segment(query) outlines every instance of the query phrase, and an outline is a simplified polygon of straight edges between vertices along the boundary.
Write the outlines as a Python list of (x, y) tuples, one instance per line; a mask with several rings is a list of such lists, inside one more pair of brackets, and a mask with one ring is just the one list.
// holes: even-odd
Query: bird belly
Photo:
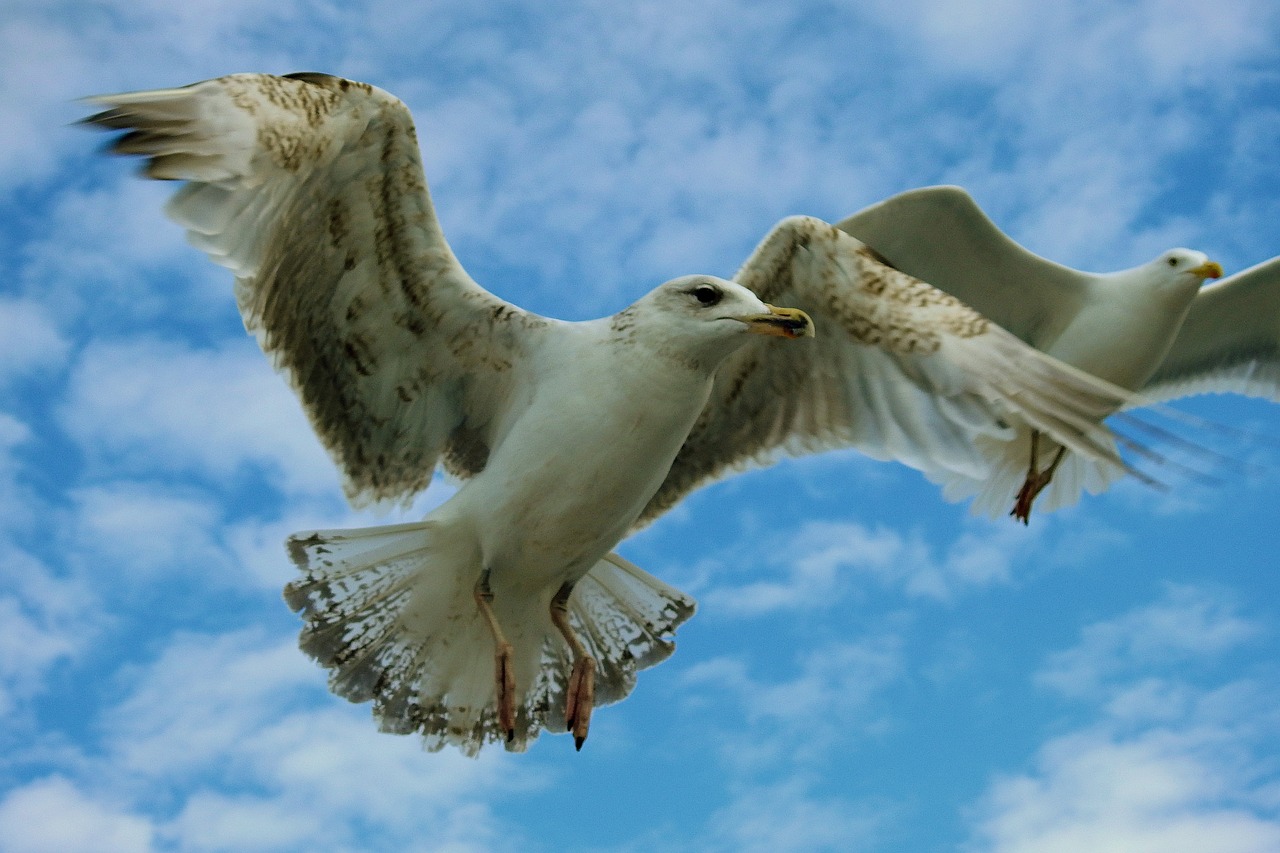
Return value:
[(465, 486), (454, 499), (475, 519), (483, 553), (494, 584), (534, 589), (575, 582), (622, 539), (665, 478), (705, 399), (704, 393), (677, 407), (667, 398), (659, 411), (644, 405), (602, 409), (611, 412), (607, 422), (600, 417), (600, 405), (580, 414), (557, 405), (544, 413), (531, 412), (491, 456), (487, 468)]

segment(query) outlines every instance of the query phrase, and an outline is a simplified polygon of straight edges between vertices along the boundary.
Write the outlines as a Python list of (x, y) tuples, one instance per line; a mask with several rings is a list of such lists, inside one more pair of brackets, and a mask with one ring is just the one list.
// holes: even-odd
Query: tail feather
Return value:
[(570, 600), (570, 611), (573, 625), (597, 661), (596, 700), (601, 705), (621, 700), (635, 687), (637, 671), (660, 663), (674, 652), (673, 632), (695, 612), (696, 604), (692, 598), (660, 581), (618, 555), (609, 553), (578, 583)]
[[(425, 522), (360, 529), (305, 532), (291, 536), (287, 547), (304, 576), (285, 586), (285, 601), (306, 620), (299, 639), (302, 650), (330, 670), (330, 690), (354, 702), (371, 701), (381, 730), (399, 734), (420, 733), (425, 747), (434, 751), (450, 744), (473, 756), (487, 743), (502, 742), (508, 750), (521, 751), (545, 728), (563, 728), (564, 694), (572, 664), (565, 644), (549, 619), (549, 601), (554, 590), (525, 600), (495, 602), (495, 609), (514, 648), (518, 692), (515, 737), (508, 742), (498, 725), (494, 692), (494, 644), (471, 595), (481, 562), (471, 542), (440, 523)], [(579, 581), (570, 600), (570, 621), (597, 662), (596, 701), (599, 706), (622, 699), (634, 688), (637, 670), (659, 663), (673, 652), (673, 631), (694, 612), (694, 600), (611, 553)]]
[[(971, 513), (994, 518), (1008, 515), (1027, 477), (1030, 453), (1030, 430), (1022, 429), (1015, 440), (1008, 442), (979, 442), (992, 466), (984, 477), (976, 478), (947, 474), (931, 475), (931, 479), (943, 485), (943, 495), (946, 500), (957, 501), (972, 497)], [(1100, 494), (1129, 471), (1110, 462), (1104, 457), (1086, 457), (1068, 450), (1055, 472), (1052, 479), (1035, 501), (1033, 514), (1050, 512), (1076, 504), (1084, 493)], [(1059, 445), (1042, 434), (1038, 453), (1041, 469), (1050, 463)]]

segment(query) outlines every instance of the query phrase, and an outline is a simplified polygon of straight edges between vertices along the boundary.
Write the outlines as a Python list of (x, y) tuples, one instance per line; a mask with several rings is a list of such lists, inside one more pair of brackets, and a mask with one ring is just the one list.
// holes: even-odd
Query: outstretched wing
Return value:
[(440, 454), (452, 471), (464, 477), (483, 468), (514, 365), (544, 322), (485, 292), (464, 272), (441, 233), (426, 186), (411, 115), (403, 103), (374, 86), (309, 72), (283, 77), (260, 74), (233, 75), (174, 89), (95, 97), (89, 100), (108, 108), (85, 121), (106, 129), (128, 130), (111, 146), (114, 152), (146, 157), (145, 176), (189, 182), (170, 201), (166, 212), (187, 229), (191, 242), (236, 275), (235, 293), (244, 322), (298, 393), (315, 429), (344, 474), (346, 492), (353, 503), (408, 498), (428, 485)]
[(1276, 258), (1202, 288), (1193, 301), (1188, 314), (1168, 354), (1141, 392), (1144, 402), (1170, 399), (1196, 393), (1231, 392), (1280, 400), (1280, 258)]
[(906, 191), (869, 207), (839, 222), (837, 227), (874, 249), (889, 265), (954, 296), (989, 319), (1031, 344), (1057, 336), (1055, 325), (1076, 315), (1096, 277), (1055, 263), (1026, 250), (1001, 231), (960, 186), (936, 186)]
[(709, 402), (678, 455), (665, 482), (646, 509), (639, 523), (650, 521), (697, 486), (726, 472), (777, 457), (843, 447), (854, 447), (875, 458), (899, 460), (941, 481), (957, 476), (980, 480), (990, 476), (1001, 455), (992, 451), (1016, 439), (1011, 423), (1026, 423), (1050, 435), (1075, 452), (1124, 470), (1102, 419), (1129, 399), (1127, 393), (1036, 351), (950, 295), (883, 264), (866, 245), (823, 221), (795, 216), (777, 225), (735, 277), (766, 301), (801, 308), (813, 317), (816, 339), (777, 346), (768, 338), (745, 346), (719, 369)]

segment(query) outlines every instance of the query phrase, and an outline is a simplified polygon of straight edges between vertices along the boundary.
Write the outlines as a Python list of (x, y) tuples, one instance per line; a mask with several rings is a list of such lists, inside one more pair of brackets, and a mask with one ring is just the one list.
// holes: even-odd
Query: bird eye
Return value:
[(1170, 267), (1176, 267), (1178, 264), (1178, 259), (1175, 257), (1171, 257), (1166, 261)]
[(697, 299), (700, 304), (704, 306), (712, 306), (721, 301), (723, 295), (721, 290), (713, 286), (704, 284), (696, 287), (691, 291), (693, 296)]

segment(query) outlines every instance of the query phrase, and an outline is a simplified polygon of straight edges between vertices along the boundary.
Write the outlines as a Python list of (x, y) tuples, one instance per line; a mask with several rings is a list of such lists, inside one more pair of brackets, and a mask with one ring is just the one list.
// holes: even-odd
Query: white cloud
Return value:
[[(7, 186), (37, 183), (55, 171), (62, 144), (51, 145), (49, 129), (67, 121), (69, 100), (86, 93), (76, 90), (74, 80), (91, 79), (92, 63), (81, 51), (82, 43), (70, 33), (36, 15), (25, 14), (18, 4), (8, 4), (4, 18), (0, 23), (0, 112), (5, 116), (6, 132), (0, 139), (0, 185)], [(57, 141), (64, 144), (70, 135), (64, 134)]]
[(8, 853), (66, 853), (70, 851), (94, 851), (98, 853), (146, 853), (152, 850), (153, 828), (147, 820), (116, 804), (89, 795), (63, 777), (51, 776), (12, 790), (0, 804), (0, 846)]
[[(1224, 593), (1170, 584), (1160, 600), (1084, 628), (1079, 646), (1051, 656), (1035, 679), (1074, 698), (1099, 700), (1096, 723), (1050, 739), (1038, 751), (1030, 771), (999, 775), (973, 810), (974, 840), (966, 849), (986, 853), (1069, 853), (1086, 850), (1102, 853), (1262, 853), (1280, 848), (1280, 803), (1275, 799), (1269, 743), (1276, 726), (1275, 680), (1225, 679), (1214, 687), (1196, 686), (1185, 672), (1189, 664), (1214, 658), (1258, 636), (1260, 627), (1239, 616)], [(1174, 663), (1179, 666), (1175, 677), (1158, 675)]]
[(175, 473), (184, 471), (225, 480), (250, 468), (262, 470), (281, 488), (291, 494), (325, 494), (337, 490), (337, 475), (290, 390), (249, 340), (212, 349), (191, 349), (179, 344), (145, 340), (89, 344), (74, 368), (62, 417), (66, 429), (99, 464), (117, 470)]
[[(261, 851), (298, 849), (300, 843), (317, 835), (313, 816), (297, 808), (297, 804), (247, 795), (230, 796), (207, 792), (199, 792), (188, 799), (178, 817), (164, 828), (164, 835), (181, 840), (183, 850), (200, 851)], [(325, 843), (317, 838), (318, 845)]]
[(726, 735), (721, 753), (726, 762), (737, 769), (766, 768), (785, 755), (792, 764), (801, 764), (819, 759), (852, 728), (871, 734), (891, 724), (883, 710), (876, 706), (874, 699), (904, 674), (905, 662), (901, 639), (886, 633), (855, 642), (838, 642), (804, 648), (792, 668), (794, 676), (772, 680), (752, 675), (747, 659), (736, 657), (713, 658), (690, 666), (680, 677), (685, 701), (693, 707), (730, 698), (741, 710), (747, 724), (734, 735)]
[(960, 0), (909, 0), (905, 2), (888, 2), (882, 1), (866, 4), (866, 10), (881, 25), (905, 41), (920, 59), (951, 71), (985, 77), (1006, 71), (1021, 60), (1037, 33), (1054, 28), (1055, 7), (1015, 0), (983, 0), (979, 3)]
[(1024, 0), (908, 0), (899, 3), (879, 2), (863, 5), (874, 20), (900, 39), (903, 47), (940, 71), (986, 82), (1000, 80), (1022, 91), (1060, 87), (1065, 94), (1072, 81), (1086, 97), (1107, 98), (1113, 91), (1139, 87), (1161, 91), (1223, 82), (1274, 49), (1265, 36), (1275, 22), (1274, 7), (1261, 0), (1230, 0), (1210, 7), (1192, 0), (1142, 0), (1121, 5), (1099, 1), (1054, 6)]
[(202, 573), (216, 578), (226, 574), (226, 557), (212, 537), (220, 520), (220, 508), (208, 500), (166, 488), (137, 483), (114, 483), (108, 486), (85, 488), (71, 493), (75, 504), (75, 527), (73, 534), (78, 556), (94, 566), (109, 565), (123, 570), (112, 574), (117, 579), (123, 574), (138, 580)]
[(0, 383), (27, 372), (58, 367), (65, 357), (70, 345), (43, 307), (30, 301), (0, 298)]
[(1156, 730), (1135, 738), (1120, 738), (1090, 731), (1054, 739), (1041, 750), (1033, 774), (998, 779), (979, 808), (979, 841), (968, 849), (1004, 853), (1196, 853), (1268, 853), (1280, 848), (1280, 816), (1249, 801), (1258, 786), (1246, 768), (1237, 767), (1216, 752), (1224, 745), (1214, 737), (1197, 732)]
[(782, 577), (730, 585), (735, 573), (726, 569), (708, 571), (714, 585), (702, 595), (710, 611), (735, 616), (756, 616), (784, 610), (830, 608), (847, 597), (867, 579), (913, 598), (949, 601), (961, 591), (1011, 582), (1013, 560), (1033, 552), (1040, 538), (1039, 527), (1034, 532), (1008, 524), (991, 524), (977, 519), (939, 555), (918, 533), (905, 533), (882, 526), (871, 529), (858, 522), (822, 520), (808, 522), (790, 538), (795, 545), (780, 556), (769, 558), (763, 566), (734, 554), (719, 560), (729, 566), (748, 565), (755, 574), (771, 573)]
[(711, 816), (707, 826), (707, 834), (698, 844), (697, 849), (769, 853), (791, 851), (843, 851), (876, 849), (878, 833), (892, 809), (828, 797), (806, 790), (798, 779), (778, 784), (746, 788), (736, 793), (731, 803)]
[(14, 714), (24, 700), (41, 690), (48, 671), (55, 663), (73, 658), (91, 644), (102, 630), (103, 617), (96, 610), (96, 601), (88, 589), (78, 582), (56, 578), (40, 561), (11, 543), (0, 539), (0, 718)]
[(1276, 8), (1263, 0), (1230, 0), (1208, 6), (1195, 0), (1150, 0), (1136, 9), (1140, 19), (1137, 25), (1138, 36), (1135, 42), (1151, 79), (1170, 87), (1201, 83), (1235, 73), (1235, 66), (1253, 66), (1257, 57), (1275, 50), (1268, 34), (1276, 22)]
[(132, 692), (103, 718), (109, 775), (125, 778), (144, 812), (153, 793), (164, 789), (178, 806), (172, 816), (153, 814), (161, 835), (183, 850), (369, 849), (415, 849), (416, 839), (431, 837), (430, 849), (519, 846), (515, 833), (503, 840), (497, 833), (502, 821), (489, 811), (489, 796), (497, 790), (520, 791), (538, 783), (507, 756), (488, 753), (473, 761), (453, 751), (428, 756), (413, 737), (394, 737), (378, 732), (365, 707), (354, 708), (323, 690), (323, 675), (293, 644), (248, 633), (178, 638), (138, 681)]
[[(163, 217), (162, 209), (173, 187), (123, 174), (130, 163), (102, 161), (96, 167), (114, 173), (104, 187), (60, 188), (44, 201), (49, 206), (36, 231), (23, 245), (18, 285), (30, 298), (37, 299), (65, 326), (75, 321), (89, 325), (97, 336), (111, 331), (153, 327), (159, 318), (200, 321), (206, 326), (234, 315), (231, 275), (204, 260), (198, 252), (187, 245), (182, 229)], [(79, 129), (78, 137), (87, 152), (106, 140)]]
[(32, 499), (27, 488), (20, 481), (21, 463), (17, 450), (32, 439), (32, 431), (25, 423), (0, 410), (0, 528), (29, 529), (35, 519), (37, 503)]
[(254, 762), (253, 754), (241, 749), (244, 741), (283, 717), (309, 694), (313, 699), (324, 695), (322, 672), (299, 652), (291, 639), (268, 640), (252, 632), (217, 636), (178, 636), (140, 678), (126, 699), (107, 712), (104, 723), (110, 734), (114, 764), (137, 775), (179, 779), (231, 760)]
[(1175, 664), (1206, 660), (1256, 638), (1261, 631), (1258, 625), (1238, 615), (1233, 600), (1220, 591), (1169, 584), (1161, 600), (1114, 618), (1085, 626), (1078, 646), (1051, 655), (1036, 676), (1036, 682), (1069, 696), (1093, 696), (1119, 679), (1131, 678), (1134, 673)]

